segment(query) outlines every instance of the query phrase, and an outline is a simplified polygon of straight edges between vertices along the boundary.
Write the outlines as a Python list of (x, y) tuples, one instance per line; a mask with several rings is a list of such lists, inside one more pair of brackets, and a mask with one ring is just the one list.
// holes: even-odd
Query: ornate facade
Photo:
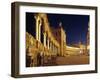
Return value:
[[(47, 16), (48, 15), (41, 13), (37, 13), (39, 14), (35, 14), (34, 17), (36, 22), (36, 26), (35, 30), (36, 29), (34, 33), (36, 33), (35, 37), (30, 34), (31, 33), (26, 32), (26, 48), (27, 56), (30, 56), (31, 58), (31, 60), (35, 60), (34, 64), (32, 64), (32, 66), (37, 64), (37, 62), (35, 58), (37, 58), (37, 55), (50, 56), (55, 56), (59, 55), (60, 56), (64, 56), (64, 53), (66, 49), (66, 35), (64, 29), (62, 27), (61, 23), (60, 23), (58, 28), (56, 29), (51, 28), (48, 21)], [(31, 63), (33, 63), (32, 61)]]

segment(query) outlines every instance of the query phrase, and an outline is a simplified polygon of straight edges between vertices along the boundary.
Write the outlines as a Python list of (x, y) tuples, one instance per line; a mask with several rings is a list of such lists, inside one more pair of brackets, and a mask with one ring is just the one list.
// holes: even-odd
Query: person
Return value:
[(29, 54), (29, 46), (26, 50), (26, 67), (31, 67), (31, 56)]
[(26, 67), (31, 67), (31, 56), (27, 55), (26, 56)]
[(39, 52), (37, 55), (37, 66), (41, 66), (41, 56)]
[(41, 66), (43, 66), (44, 62), (44, 56), (42, 51), (40, 55), (41, 55)]

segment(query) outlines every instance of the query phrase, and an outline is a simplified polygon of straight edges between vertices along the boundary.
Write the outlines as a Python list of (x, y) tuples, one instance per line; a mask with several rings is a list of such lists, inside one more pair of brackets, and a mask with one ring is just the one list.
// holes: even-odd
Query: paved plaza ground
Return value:
[(45, 64), (44, 62), (44, 66), (50, 66), (63, 65), (72, 65), (85, 64), (89, 64), (89, 56), (85, 55), (81, 55), (75, 56), (76, 55), (72, 56), (69, 55), (69, 56), (64, 57), (58, 56), (54, 58), (50, 59), (47, 61), (46, 62)]
[(81, 56), (69, 56), (63, 57), (59, 57), (56, 59), (56, 63), (59, 65), (66, 65), (64, 64), (68, 65), (81, 64), (89, 64), (89, 56), (83, 55)]

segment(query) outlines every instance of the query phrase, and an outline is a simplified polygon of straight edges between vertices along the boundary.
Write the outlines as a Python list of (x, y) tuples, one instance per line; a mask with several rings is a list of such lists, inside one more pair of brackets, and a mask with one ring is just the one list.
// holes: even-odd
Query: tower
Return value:
[(89, 55), (90, 43), (90, 27), (88, 22), (88, 27), (87, 36), (86, 49), (86, 54)]
[(59, 25), (60, 29), (59, 27), (60, 31), (59, 29), (60, 37), (60, 52), (63, 57), (66, 49), (66, 34), (64, 28), (63, 30), (62, 22), (60, 22)]

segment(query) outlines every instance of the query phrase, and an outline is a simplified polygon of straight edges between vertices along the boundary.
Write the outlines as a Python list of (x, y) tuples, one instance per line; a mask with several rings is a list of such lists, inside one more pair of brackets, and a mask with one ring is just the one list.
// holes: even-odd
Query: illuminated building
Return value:
[(37, 64), (37, 59), (34, 58), (37, 58), (37, 55), (50, 56), (55, 56), (59, 55), (60, 56), (64, 56), (64, 53), (66, 49), (66, 35), (64, 29), (62, 28), (62, 24), (60, 23), (58, 28), (56, 29), (55, 30), (50, 27), (47, 17), (47, 15), (42, 13), (37, 13), (39, 14), (35, 14), (34, 17), (36, 21), (35, 34), (35, 36), (32, 36), (30, 33), (26, 32), (26, 54), (28, 58), (30, 56), (31, 59), (34, 64), (30, 65), (33, 66)]
[[(26, 56), (27, 60), (26, 61), (26, 65), (27, 67), (32, 66), (40, 66), (37, 64), (41, 64), (40, 65), (44, 62), (42, 62), (42, 58), (40, 57), (44, 57), (45, 58), (49, 56), (49, 58), (53, 56), (65, 56), (63, 57), (70, 55), (80, 55), (86, 52), (87, 49), (86, 46), (81, 44), (82, 43), (78, 44), (77, 43), (78, 47), (68, 46), (66, 40), (67, 37), (66, 34), (65, 30), (64, 30), (61, 22), (60, 22), (58, 27), (56, 28), (50, 26), (48, 19), (46, 14), (42, 13), (38, 13), (33, 15), (35, 20), (34, 35), (30, 34), (31, 33), (26, 32)], [(89, 45), (89, 36), (87, 33), (87, 45)], [(40, 62), (39, 60), (40, 58)]]

